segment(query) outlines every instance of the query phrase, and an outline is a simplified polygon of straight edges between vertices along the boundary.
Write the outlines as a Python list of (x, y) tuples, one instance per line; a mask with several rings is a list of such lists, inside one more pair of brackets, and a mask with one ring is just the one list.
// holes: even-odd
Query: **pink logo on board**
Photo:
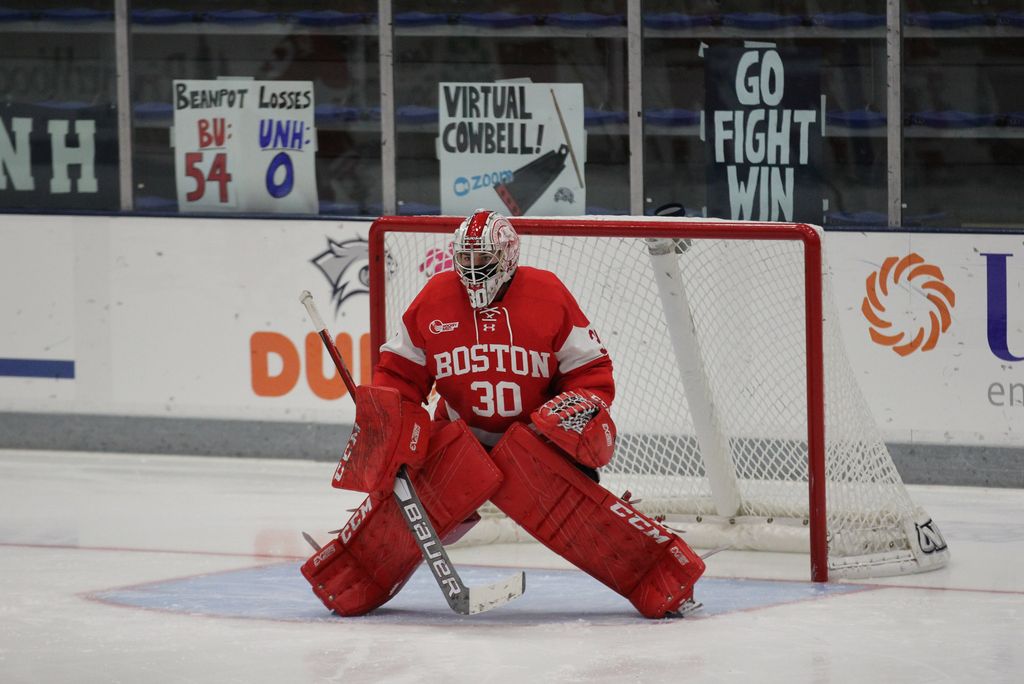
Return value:
[(427, 251), (424, 260), (419, 266), (419, 271), (425, 275), (428, 279), (438, 273), (454, 269), (453, 252), (453, 243), (449, 242), (446, 249), (432, 248)]

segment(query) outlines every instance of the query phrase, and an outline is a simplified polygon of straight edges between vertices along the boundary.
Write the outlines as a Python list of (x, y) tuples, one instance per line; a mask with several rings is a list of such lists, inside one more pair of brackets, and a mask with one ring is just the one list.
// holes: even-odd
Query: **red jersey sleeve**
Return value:
[(553, 388), (556, 394), (568, 390), (585, 388), (599, 395), (610, 405), (614, 397), (615, 391), (612, 362), (598, 335), (568, 289), (559, 281), (564, 302), (565, 318), (554, 344), (556, 359), (558, 363), (557, 373), (553, 381)]

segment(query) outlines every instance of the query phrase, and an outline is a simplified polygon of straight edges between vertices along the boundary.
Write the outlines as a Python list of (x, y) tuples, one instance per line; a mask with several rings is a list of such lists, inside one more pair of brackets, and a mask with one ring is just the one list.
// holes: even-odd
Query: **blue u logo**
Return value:
[(988, 341), (991, 351), (1000, 359), (1011, 362), (1024, 360), (1024, 357), (1013, 355), (1008, 348), (1008, 312), (1007, 289), (1007, 258), (1013, 254), (982, 253), (987, 261), (987, 329)]

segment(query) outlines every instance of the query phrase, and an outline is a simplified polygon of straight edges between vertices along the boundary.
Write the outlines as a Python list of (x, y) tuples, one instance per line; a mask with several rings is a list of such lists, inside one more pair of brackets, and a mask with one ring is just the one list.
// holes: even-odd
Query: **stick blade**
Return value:
[(501, 581), (490, 585), (467, 587), (468, 591), (466, 597), (452, 606), (455, 611), (464, 615), (472, 615), (488, 611), (506, 604), (520, 597), (525, 591), (525, 573), (520, 572)]
[(723, 551), (728, 550), (732, 548), (732, 544), (725, 544), (727, 545), (720, 546), (714, 549), (708, 551), (700, 555), (701, 559), (704, 560)]

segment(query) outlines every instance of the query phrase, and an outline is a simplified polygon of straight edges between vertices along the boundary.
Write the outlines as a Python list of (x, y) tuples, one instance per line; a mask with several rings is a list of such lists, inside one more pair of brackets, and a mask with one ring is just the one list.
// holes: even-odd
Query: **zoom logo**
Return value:
[(493, 187), (512, 180), (515, 174), (510, 170), (503, 170), (466, 177), (462, 176), (456, 178), (453, 184), (453, 191), (456, 196), (462, 197), (473, 191), (481, 189)]
[[(866, 294), (860, 310), (869, 324), (868, 333), (876, 344), (888, 347), (899, 356), (906, 356), (918, 351), (924, 352), (934, 349), (941, 335), (947, 331), (951, 323), (951, 311), (955, 306), (956, 294), (945, 282), (943, 274), (939, 267), (928, 263), (918, 253), (911, 253), (903, 257), (888, 257), (877, 270), (871, 273), (866, 280)], [(907, 291), (911, 293), (910, 305), (899, 309), (898, 304), (907, 301)]]

